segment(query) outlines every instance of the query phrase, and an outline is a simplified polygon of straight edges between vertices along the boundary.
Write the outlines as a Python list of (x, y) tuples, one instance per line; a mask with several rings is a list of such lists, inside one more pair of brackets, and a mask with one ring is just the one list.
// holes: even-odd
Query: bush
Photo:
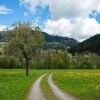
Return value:
[(72, 65), (72, 67), (69, 68), (82, 69), (97, 69), (95, 68), (100, 69), (100, 56), (99, 56), (95, 54), (89, 54), (87, 55), (79, 55), (73, 56), (72, 63), (71, 67)]
[(90, 54), (90, 58), (93, 65), (93, 69), (94, 68), (100, 69), (100, 56), (99, 56), (95, 54)]
[(8, 57), (10, 56), (0, 56), (0, 68), (8, 69), (6, 68), (11, 69), (16, 68), (20, 68), (20, 64), (17, 58), (16, 58), (12, 56)]

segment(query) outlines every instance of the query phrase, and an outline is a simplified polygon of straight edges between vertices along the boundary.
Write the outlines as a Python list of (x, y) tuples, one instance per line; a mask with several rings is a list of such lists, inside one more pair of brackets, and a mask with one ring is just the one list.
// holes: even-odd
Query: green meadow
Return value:
[(31, 88), (32, 85), (35, 80), (44, 73), (45, 73), (45, 71), (33, 70), (30, 71), (30, 74), (27, 78), (25, 75), (25, 70), (20, 70), (22, 69), (14, 70), (16, 69), (12, 70), (6, 70), (0, 69), (0, 100), (26, 100), (27, 98), (28, 93)]
[(69, 91), (67, 92), (77, 97), (79, 97), (80, 100), (100, 100), (100, 70), (67, 70), (65, 71), (60, 71), (58, 74), (58, 71), (55, 75), (54, 73), (54, 78), (53, 76), (55, 83), (56, 84), (60, 87), (60, 88), (66, 92)]
[(27, 97), (30, 90), (32, 86), (32, 85), (36, 79), (40, 76), (45, 73), (48, 73), (46, 77), (44, 77), (41, 83), (41, 87), (43, 92), (48, 99), (49, 96), (50, 100), (57, 100), (57, 98), (53, 95), (52, 91), (49, 86), (47, 80), (49, 73), (53, 73), (53, 79), (56, 85), (62, 89), (64, 91), (79, 98), (81, 100), (100, 100), (100, 70), (30, 70), (30, 75), (26, 77), (25, 74), (25, 70), (23, 69), (14, 69), (10, 70), (6, 69), (0, 69), (0, 100), (27, 100)]

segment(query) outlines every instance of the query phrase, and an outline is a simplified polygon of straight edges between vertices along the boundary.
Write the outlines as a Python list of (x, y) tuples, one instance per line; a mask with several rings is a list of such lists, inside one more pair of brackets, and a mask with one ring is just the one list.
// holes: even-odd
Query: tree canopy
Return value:
[[(13, 28), (11, 30), (7, 29), (5, 33), (6, 33), (6, 39), (7, 43), (5, 51), (6, 49), (6, 52), (5, 53), (9, 55), (12, 55), (20, 57), (25, 59), (26, 63), (26, 75), (30, 74), (29, 73), (28, 68), (29, 70), (29, 62), (34, 56), (35, 58), (35, 55), (41, 45), (43, 45), (44, 39), (44, 37), (42, 33), (41, 35), (41, 31), (39, 27), (30, 27), (32, 26), (28, 23), (17, 23), (12, 25)], [(32, 30), (34, 30), (34, 32), (32, 35)]]

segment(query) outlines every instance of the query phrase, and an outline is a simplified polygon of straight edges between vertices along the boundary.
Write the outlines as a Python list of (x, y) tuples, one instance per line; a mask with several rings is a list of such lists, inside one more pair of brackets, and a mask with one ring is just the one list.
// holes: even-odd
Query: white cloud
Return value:
[(93, 10), (98, 10), (99, 12), (100, 8), (100, 0), (51, 0), (49, 7), (53, 17), (56, 19), (63, 18), (61, 17), (72, 19), (70, 18), (81, 17), (86, 17), (91, 13), (92, 13)]
[(72, 28), (72, 25), (70, 21), (66, 19), (62, 18), (62, 19), (56, 21), (48, 20), (45, 22), (45, 27), (44, 31), (50, 33), (48, 34), (55, 35), (66, 36), (70, 36)]
[(1, 25), (0, 23), (0, 31), (4, 31), (7, 27), (6, 25)]
[(20, 5), (24, 5), (28, 8), (27, 9), (31, 10), (29, 11), (33, 13), (36, 11), (37, 6), (42, 6), (40, 7), (45, 8), (47, 6), (49, 6), (49, 9), (51, 13), (53, 18), (58, 19), (63, 17), (64, 18), (82, 17), (86, 17), (94, 10), (100, 11), (100, 0), (20, 0)]
[(72, 21), (71, 21), (67, 19), (63, 18), (61, 19), (56, 21), (48, 20), (45, 22), (45, 27), (44, 31), (52, 35), (56, 35), (63, 36), (71, 37), (79, 40), (80, 41), (81, 41), (97, 33), (100, 33), (100, 24), (98, 24), (96, 20), (92, 18), (91, 19), (89, 18), (78, 18)]
[(32, 13), (34, 14), (36, 12), (37, 6), (42, 6), (40, 7), (44, 8), (48, 5), (48, 1), (47, 3), (48, 0), (19, 0), (20, 2), (21, 7), (23, 5)]
[(13, 10), (6, 7), (7, 6), (1, 5), (0, 6), (0, 14), (6, 14), (13, 13)]
[(50, 34), (58, 35), (62, 36), (66, 36), (75, 38), (81, 41), (97, 33), (100, 33), (100, 25), (96, 20), (95, 18), (90, 18), (89, 17), (90, 13), (91, 15), (94, 10), (97, 12), (93, 15), (94, 17), (98, 14), (96, 13), (100, 13), (100, 0), (20, 0), (20, 5), (24, 5), (31, 13), (36, 13), (37, 9), (37, 6), (41, 6), (42, 8), (49, 7), (49, 11), (51, 15), (52, 19), (47, 20), (45, 23), (44, 27), (44, 31), (48, 32)]

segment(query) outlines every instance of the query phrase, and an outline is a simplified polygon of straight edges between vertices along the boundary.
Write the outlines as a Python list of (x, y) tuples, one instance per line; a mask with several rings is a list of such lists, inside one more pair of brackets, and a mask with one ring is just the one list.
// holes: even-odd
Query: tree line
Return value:
[[(65, 50), (66, 51), (59, 50), (55, 51), (51, 50), (40, 50), (38, 54), (38, 50), (33, 59), (29, 61), (29, 68), (32, 69), (100, 69), (100, 56), (99, 56), (95, 54), (76, 54), (73, 56)], [(20, 68), (21, 69), (25, 69), (26, 63), (25, 64), (25, 60), (24, 58), (20, 58), (12, 56), (11, 56), (4, 55), (0, 56), (0, 68), (11, 69), (16, 69)]]

